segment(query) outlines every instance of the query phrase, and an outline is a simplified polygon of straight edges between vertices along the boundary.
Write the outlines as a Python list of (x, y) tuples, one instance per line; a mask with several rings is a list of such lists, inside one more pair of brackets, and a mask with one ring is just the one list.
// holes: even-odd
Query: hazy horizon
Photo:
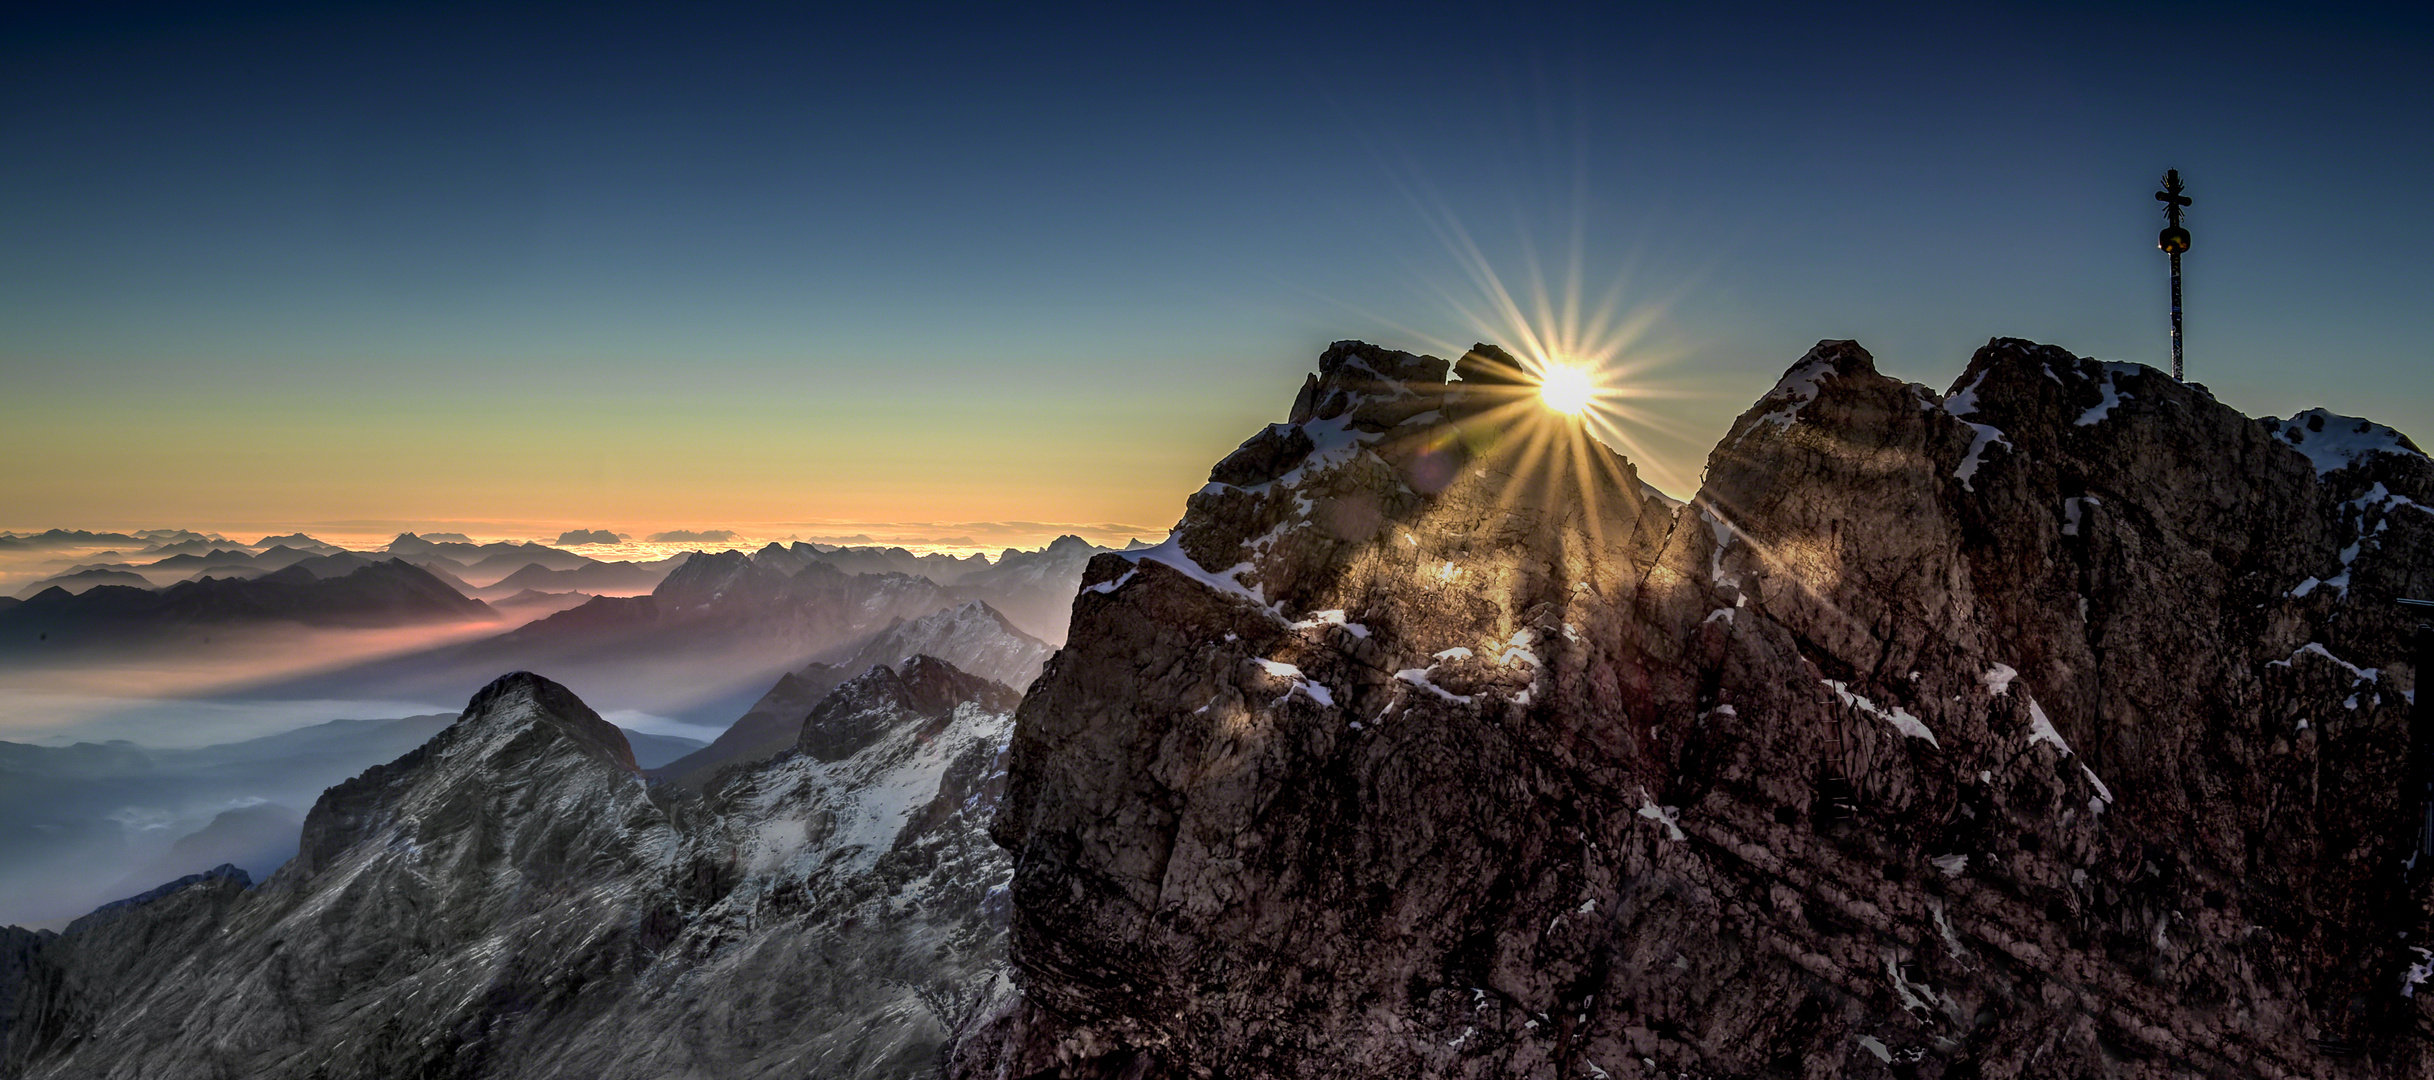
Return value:
[[(1133, 538), (1155, 543), (1169, 527), (1108, 522), (965, 521), (957, 522), (815, 521), (763, 522), (545, 522), (460, 519), (412, 519), (317, 521), (295, 519), (175, 522), (133, 517), (38, 524), (0, 522), (0, 535), (30, 536), (53, 530), (122, 533), (178, 529), (221, 536), (234, 543), (249, 545), (263, 538), (303, 533), (320, 541), (359, 552), (378, 551), (402, 534), (456, 533), (477, 544), (527, 542), (562, 547), (596, 559), (626, 561), (658, 559), (692, 550), (754, 550), (769, 543), (803, 542), (841, 546), (903, 547), (918, 554), (983, 555), (994, 559), (1006, 550), (1035, 550), (1067, 534), (1101, 545), (1120, 547)], [(559, 535), (580, 530), (605, 530), (627, 537), (616, 544), (557, 544)], [(648, 537), (676, 531), (733, 534), (718, 538), (653, 540)]]

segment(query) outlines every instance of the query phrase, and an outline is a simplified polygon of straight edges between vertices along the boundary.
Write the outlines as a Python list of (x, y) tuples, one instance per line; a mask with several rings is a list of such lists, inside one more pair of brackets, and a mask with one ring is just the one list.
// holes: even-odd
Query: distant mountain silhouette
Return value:
[(904, 547), (842, 547), (822, 551), (798, 542), (794, 547), (815, 553), (816, 559), (850, 573), (900, 573), (924, 576), (943, 585), (955, 585), (967, 574), (986, 568), (991, 564), (986, 557), (978, 554), (961, 558), (943, 554), (917, 555)]
[(485, 600), (495, 609), (515, 619), (532, 620), (583, 605), (594, 599), (594, 595), (578, 591), (562, 592), (548, 592), (528, 589), (509, 596)]
[(467, 565), (465, 576), (469, 579), (496, 580), (532, 564), (554, 570), (571, 570), (592, 564), (596, 561), (580, 555), (539, 544), (523, 544), (508, 550), (495, 552)]
[(594, 699), (699, 723), (727, 723), (749, 706), (777, 677), (823, 651), (856, 644), (899, 618), (912, 618), (956, 604), (958, 596), (926, 578), (897, 574), (848, 574), (825, 564), (800, 565), (796, 553), (782, 549), (750, 555), (734, 551), (691, 555), (646, 596), (602, 596), (489, 639), (393, 658), (252, 691), (280, 696), (444, 700), (480, 687), (505, 667), (548, 672)]
[(938, 610), (913, 619), (896, 621), (840, 661), (835, 654), (821, 656), (851, 674), (880, 665), (895, 665), (914, 655), (926, 655), (945, 660), (964, 672), (1020, 690), (1036, 678), (1055, 647), (1015, 627), (1004, 615), (984, 601), (971, 600), (955, 607)]
[(166, 569), (184, 572), (195, 571), (211, 566), (234, 565), (253, 566), (255, 557), (252, 553), (237, 549), (211, 545), (199, 551), (180, 551), (141, 566), (146, 569)]
[(337, 550), (325, 551), (299, 548), (283, 544), (276, 544), (259, 551), (253, 556), (252, 565), (269, 570), (283, 569), (296, 563), (333, 553)]
[(72, 593), (81, 593), (97, 586), (110, 585), (149, 589), (153, 587), (151, 581), (133, 572), (107, 568), (93, 568), (60, 575), (36, 582), (19, 591), (18, 598), (30, 598), (54, 587), (63, 588)]
[(485, 598), (507, 595), (526, 590), (550, 592), (581, 591), (596, 594), (636, 594), (650, 591), (668, 576), (688, 555), (652, 562), (592, 562), (566, 569), (556, 569), (537, 563), (528, 564), (476, 592)]
[[(489, 606), (463, 595), (426, 571), (396, 559), (350, 567), (337, 558), (311, 557), (253, 580), (205, 578), (154, 591), (119, 585), (102, 585), (77, 594), (55, 585), (0, 614), (0, 654), (153, 645), (196, 627), (281, 622), (315, 627), (366, 628), (494, 617)], [(323, 578), (314, 572), (313, 558), (328, 559), (316, 565), (345, 573)]]
[(250, 546), (261, 548), (288, 547), (319, 554), (336, 553), (344, 549), (299, 532), (280, 536), (267, 536)]
[(956, 582), (957, 593), (985, 601), (1020, 629), (1055, 646), (1064, 643), (1071, 610), (1086, 564), (1096, 555), (1116, 550), (1094, 545), (1077, 536), (1065, 535), (1036, 551), (1008, 549), (994, 563), (965, 575)]
[(119, 533), (96, 533), (80, 530), (67, 530), (53, 529), (39, 534), (0, 534), (0, 550), (45, 549), (85, 547), (109, 545), (141, 546), (145, 542), (138, 537)]
[(184, 554), (200, 554), (216, 549), (239, 548), (243, 546), (223, 538), (202, 536), (188, 533), (182, 538), (172, 541), (158, 541), (136, 553), (136, 557), (151, 556), (168, 556)]

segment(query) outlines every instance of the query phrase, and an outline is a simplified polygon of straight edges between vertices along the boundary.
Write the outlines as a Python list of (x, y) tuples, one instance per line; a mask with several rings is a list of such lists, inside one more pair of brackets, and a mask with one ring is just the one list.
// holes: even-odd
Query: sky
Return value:
[(2321, 405), (2434, 437), (2434, 393), (2421, 377), (2434, 333), (2434, 216), (2420, 196), (2434, 164), (2434, 17), (2421, 7), (2042, 6), (1396, 5), (1391, 7), (754, 5), (124, 4), (10, 4), (0, 27), (0, 529), (462, 526), (841, 532), (869, 523), (1018, 521), (1157, 536), (1228, 448), (1282, 414), (1327, 343), (1349, 337), (1443, 355), (1528, 332), (1497, 312), (1499, 289), (1527, 313), (1571, 282), (1628, 331), (1588, 336), (1640, 402), (1626, 450), (1659, 487), (1688, 496), (1711, 442), (1817, 339), (1857, 337), (1890, 373), (1943, 389), (1990, 336), (2025, 336), (2107, 359), (2169, 364), (2156, 177), (2178, 167), (2194, 196), (2186, 270), (2189, 377), (2255, 416)]

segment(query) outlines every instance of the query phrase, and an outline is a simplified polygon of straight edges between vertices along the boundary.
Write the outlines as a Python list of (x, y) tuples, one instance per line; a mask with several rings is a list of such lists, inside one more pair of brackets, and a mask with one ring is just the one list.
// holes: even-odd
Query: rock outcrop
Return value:
[(2338, 417), (2255, 421), (2156, 371), (2004, 338), (1979, 351), (1948, 393), (1882, 376), (1855, 343), (1823, 342), (1731, 426), (1689, 506), (1661, 502), (1577, 423), (1539, 409), (1518, 363), (1485, 345), (1455, 364), (1348, 342), (1329, 349), (1290, 413), (1219, 464), (1166, 545), (1093, 559), (1073, 610), (1070, 640), (1021, 704), (996, 839), (1015, 855), (1013, 957), (1022, 994), (960, 1049), (963, 1075), (999, 1077), (2426, 1076), (2428, 888), (2405, 884), (2422, 808), (2403, 792), (2414, 671), (2398, 596), (2422, 588), (2434, 535), (2434, 465), (2398, 434)]
[[(836, 665), (855, 674), (876, 665), (896, 665), (916, 654), (945, 660), (964, 672), (1020, 690), (1036, 678), (1054, 647), (1014, 626), (1004, 615), (982, 600), (972, 600), (916, 618), (894, 622)], [(1066, 588), (1068, 602), (1079, 577)]]
[(1003, 885), (1011, 865), (983, 831), (999, 794), (1013, 692), (917, 656), (897, 682), (903, 709), (871, 697), (857, 746), (829, 761), (797, 754), (734, 774), (706, 796), (647, 786), (621, 732), (556, 683), (520, 672), (486, 686), (455, 723), (411, 753), (329, 790), (307, 817), (299, 855), (257, 888), (234, 868), (182, 880), (96, 912), (59, 933), (0, 936), (0, 1075), (35, 1077), (416, 1077), (921, 1076), (935, 1073), (939, 1048), (986, 997), (1003, 953)]
[[(858, 646), (823, 655), (836, 663), (815, 660), (783, 676), (711, 744), (646, 773), (653, 779), (697, 789), (736, 765), (765, 761), (796, 746), (815, 707), (838, 707), (823, 702), (847, 680), (867, 675), (889, 680), (917, 674), (909, 665), (915, 659), (935, 660), (979, 683), (957, 683), (958, 689), (1003, 701), (1001, 711), (1010, 711), (1019, 694), (1007, 694), (1004, 688), (1028, 685), (1054, 649), (1013, 627), (1002, 615), (982, 601), (969, 601), (912, 619), (898, 619)], [(979, 689), (981, 683), (1002, 685), (990, 690)]]

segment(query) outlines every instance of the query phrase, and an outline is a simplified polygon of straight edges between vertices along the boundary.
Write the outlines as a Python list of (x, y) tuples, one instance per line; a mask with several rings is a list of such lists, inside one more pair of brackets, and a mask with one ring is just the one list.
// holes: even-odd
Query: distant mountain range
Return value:
[(102, 545), (138, 546), (147, 543), (141, 537), (119, 533), (96, 533), (80, 530), (66, 530), (54, 529), (38, 534), (0, 534), (0, 550), (46, 549), (88, 547)]
[(691, 556), (684, 555), (653, 562), (590, 562), (570, 568), (558, 569), (538, 563), (529, 563), (473, 593), (484, 598), (510, 595), (527, 590), (550, 592), (582, 591), (597, 595), (633, 595), (651, 591), (680, 563)]
[[(847, 667), (838, 679), (921, 650), (947, 655), (996, 679), (1024, 683), (1060, 639), (1085, 562), (1105, 550), (1068, 535), (1037, 551), (1008, 550), (997, 559), (915, 554), (903, 547), (770, 544), (755, 552), (690, 553), (650, 562), (608, 562), (536, 543), (468, 543), (452, 536), (399, 534), (382, 553), (348, 553), (301, 534), (263, 537), (258, 547), (187, 532), (163, 537), (185, 549), (146, 561), (92, 562), (27, 587), (16, 601), (0, 597), (0, 662), (22, 667), (199, 642), (219, 628), (292, 626), (355, 630), (498, 621), (504, 633), (478, 643), (442, 647), (229, 693), (435, 701), (457, 697), (509, 666), (550, 671), (595, 698), (704, 725), (724, 724), (747, 712), (780, 676), (814, 662)], [(941, 637), (871, 640), (894, 627), (957, 606), (984, 612), (1019, 641), (993, 659)], [(55, 534), (64, 537), (143, 539), (125, 534)], [(257, 640), (237, 635), (213, 648)]]
[(724, 724), (739, 715), (774, 679), (816, 654), (857, 644), (901, 617), (909, 619), (956, 604), (957, 596), (928, 579), (897, 574), (849, 575), (824, 564), (806, 564), (783, 550), (773, 553), (728, 552), (693, 555), (646, 596), (597, 597), (495, 637), (348, 668), (271, 688), (249, 690), (286, 697), (377, 696), (399, 700), (442, 700), (480, 686), (504, 667), (546, 671), (593, 698), (701, 724)]
[(1020, 689), (1035, 679), (1055, 647), (1018, 629), (1001, 613), (982, 600), (970, 600), (952, 608), (941, 609), (911, 620), (898, 619), (841, 660), (834, 653), (822, 656), (847, 672), (860, 672), (874, 666), (900, 664), (907, 658), (921, 653), (943, 659), (979, 677)]
[(353, 555), (311, 557), (251, 580), (208, 577), (155, 590), (106, 583), (76, 594), (56, 584), (0, 613), (0, 655), (118, 650), (150, 646), (206, 627), (266, 623), (291, 623), (320, 628), (363, 628), (496, 618), (489, 606), (465, 596), (423, 570), (397, 559), (373, 564)]
[(148, 589), (152, 587), (152, 583), (141, 575), (126, 571), (103, 568), (93, 568), (60, 575), (35, 583), (19, 591), (17, 595), (20, 599), (30, 598), (50, 588), (60, 588), (72, 593), (80, 593), (101, 585), (114, 585)]

